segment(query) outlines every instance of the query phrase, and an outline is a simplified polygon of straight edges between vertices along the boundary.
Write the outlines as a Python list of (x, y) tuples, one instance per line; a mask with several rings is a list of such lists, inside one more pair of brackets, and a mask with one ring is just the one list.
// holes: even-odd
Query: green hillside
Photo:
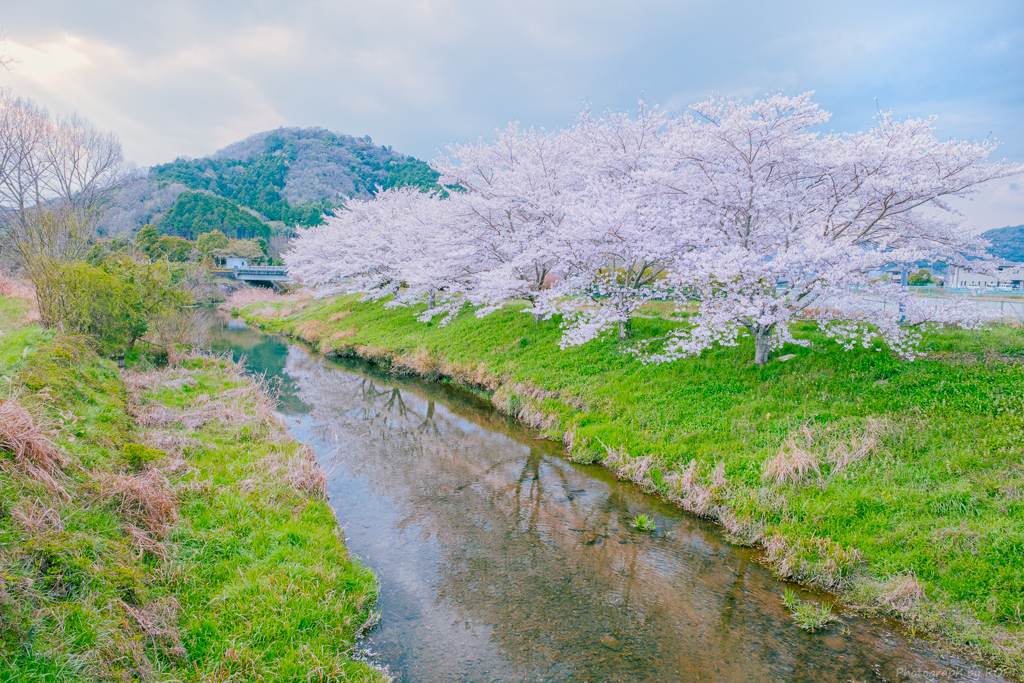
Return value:
[(1016, 262), (1024, 262), (1024, 225), (1019, 225), (995, 229), (984, 232), (980, 236), (992, 242), (991, 253), (997, 257)]
[(368, 137), (358, 138), (337, 134), (321, 129), (279, 129), (251, 137), (205, 158), (191, 160), (182, 158), (152, 168), (150, 179), (159, 182), (179, 183), (191, 189), (208, 191), (258, 212), (271, 221), (280, 221), (289, 226), (320, 224), (324, 213), (342, 205), (348, 198), (373, 196), (379, 188), (394, 188), (411, 185), (427, 189), (436, 188), (438, 175), (423, 161), (397, 154), (387, 147), (374, 145)]
[[(296, 225), (307, 226), (322, 223), (322, 216), (353, 198), (370, 198), (380, 190), (414, 185), (426, 191), (437, 189), (438, 174), (422, 161), (373, 143), (368, 136), (358, 138), (317, 128), (283, 128), (256, 134), (200, 159), (181, 158), (151, 168), (148, 176), (128, 185), (112, 198), (98, 231), (106, 237), (136, 233), (145, 224), (154, 224), (162, 233), (189, 237), (215, 228), (238, 238), (282, 232), (282, 227), (273, 228), (267, 223), (280, 222), (287, 234)], [(244, 210), (256, 211), (259, 218)]]
[(193, 192), (183, 192), (165, 215), (160, 227), (163, 234), (174, 235), (190, 240), (195, 240), (201, 234), (219, 230), (229, 237), (237, 239), (250, 239), (254, 237), (270, 238), (271, 226), (245, 211), (232, 201), (208, 194)]

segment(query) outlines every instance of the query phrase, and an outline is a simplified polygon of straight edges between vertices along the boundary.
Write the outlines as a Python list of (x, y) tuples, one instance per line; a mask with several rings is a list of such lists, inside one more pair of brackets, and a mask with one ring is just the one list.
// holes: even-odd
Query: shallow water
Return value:
[[(294, 436), (313, 447), (330, 473), (329, 500), (346, 532), (348, 547), (377, 574), (381, 584), (380, 625), (365, 641), (371, 657), (403, 683), (453, 681), (837, 681), (1004, 681), (957, 659), (942, 659), (921, 642), (911, 642), (886, 622), (845, 617), (822, 632), (809, 634), (797, 628), (779, 601), (785, 585), (756, 563), (757, 552), (729, 545), (716, 528), (611, 477), (602, 467), (574, 465), (563, 458), (560, 445), (541, 440), (475, 397), (445, 386), (383, 375), (362, 363), (336, 363), (281, 339), (257, 333), (237, 321), (219, 321), (211, 331), (213, 350), (245, 356), (248, 367), (280, 382), (282, 414)], [(633, 530), (628, 521), (642, 511), (658, 520), (655, 534)]]

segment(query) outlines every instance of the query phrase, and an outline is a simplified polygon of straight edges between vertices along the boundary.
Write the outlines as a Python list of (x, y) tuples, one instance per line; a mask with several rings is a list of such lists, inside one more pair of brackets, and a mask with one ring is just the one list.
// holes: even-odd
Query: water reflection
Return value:
[(235, 360), (243, 359), (248, 367), (256, 374), (265, 375), (272, 388), (278, 395), (280, 412), (287, 415), (310, 413), (311, 407), (301, 401), (297, 395), (297, 385), (284, 370), (287, 354), (287, 346), (280, 338), (251, 329), (242, 320), (223, 316), (217, 318), (208, 331), (208, 342), (213, 352), (219, 354), (230, 353)]
[[(923, 671), (944, 680), (998, 680), (955, 661), (944, 661), (875, 622), (850, 620), (813, 636), (798, 630), (779, 603), (783, 586), (753, 561), (753, 553), (727, 545), (714, 528), (610, 478), (602, 468), (576, 466), (560, 458), (558, 445), (539, 441), (474, 398), (436, 385), (379, 376), (361, 365), (337, 365), (278, 339), (224, 330), (219, 342), (246, 353), (251, 368), (282, 375), (288, 424), (297, 437), (313, 446), (332, 473), (329, 492), (352, 548), (381, 578), (383, 622), (370, 638), (379, 662), (388, 665), (399, 681), (826, 681), (926, 680)], [(627, 522), (640, 511), (654, 513), (659, 532), (649, 535), (632, 529)]]

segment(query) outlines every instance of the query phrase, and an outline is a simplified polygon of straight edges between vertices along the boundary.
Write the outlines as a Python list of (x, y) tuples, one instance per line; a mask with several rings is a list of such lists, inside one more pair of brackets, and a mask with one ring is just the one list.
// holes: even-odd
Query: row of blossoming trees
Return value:
[(393, 296), (388, 305), (427, 304), (422, 321), (442, 315), (442, 325), (469, 304), (481, 317), (516, 299), (529, 301), (527, 311), (544, 318), (561, 314), (564, 346), (581, 344), (614, 329), (625, 339), (632, 314), (651, 298), (670, 299), (697, 311), (666, 338), (638, 347), (647, 360), (666, 361), (696, 354), (714, 344), (736, 344), (744, 329), (755, 339), (755, 362), (763, 365), (783, 343), (807, 343), (790, 336), (790, 324), (797, 319), (816, 320), (827, 335), (848, 347), (882, 341), (906, 358), (914, 358), (922, 325), (978, 323), (960, 301), (939, 307), (869, 274), (889, 265), (933, 261), (984, 267), (985, 243), (971, 235), (944, 201), (971, 193), (981, 182), (1021, 172), (1021, 165), (985, 162), (995, 145), (936, 140), (929, 120), (898, 121), (882, 113), (868, 133), (822, 134), (814, 130), (830, 118), (807, 95), (771, 96), (751, 104), (714, 98), (693, 106), (686, 116), (676, 119), (641, 105), (637, 117), (612, 112), (598, 120), (585, 110), (571, 129), (551, 133), (510, 125), (493, 144), (456, 145), (432, 164), (451, 193), (426, 194), (410, 189), (388, 190), (367, 201), (353, 201), (324, 225), (300, 231), (286, 260), (294, 276), (322, 293), (363, 292), (372, 300)]

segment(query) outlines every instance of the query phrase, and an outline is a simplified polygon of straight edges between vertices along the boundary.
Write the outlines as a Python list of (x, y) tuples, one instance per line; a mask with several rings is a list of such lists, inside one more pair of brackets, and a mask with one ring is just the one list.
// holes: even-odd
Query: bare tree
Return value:
[[(15, 59), (3, 49), (0, 49), (0, 68), (10, 71)], [(0, 45), (6, 43), (6, 39), (2, 32), (0, 32)]]
[(79, 258), (85, 253), (102, 211), (103, 202), (131, 176), (116, 135), (102, 132), (78, 114), (56, 118), (30, 100), (17, 97), (7, 88), (0, 91), (0, 242), (21, 267), (27, 267), (33, 258), (72, 260)]

